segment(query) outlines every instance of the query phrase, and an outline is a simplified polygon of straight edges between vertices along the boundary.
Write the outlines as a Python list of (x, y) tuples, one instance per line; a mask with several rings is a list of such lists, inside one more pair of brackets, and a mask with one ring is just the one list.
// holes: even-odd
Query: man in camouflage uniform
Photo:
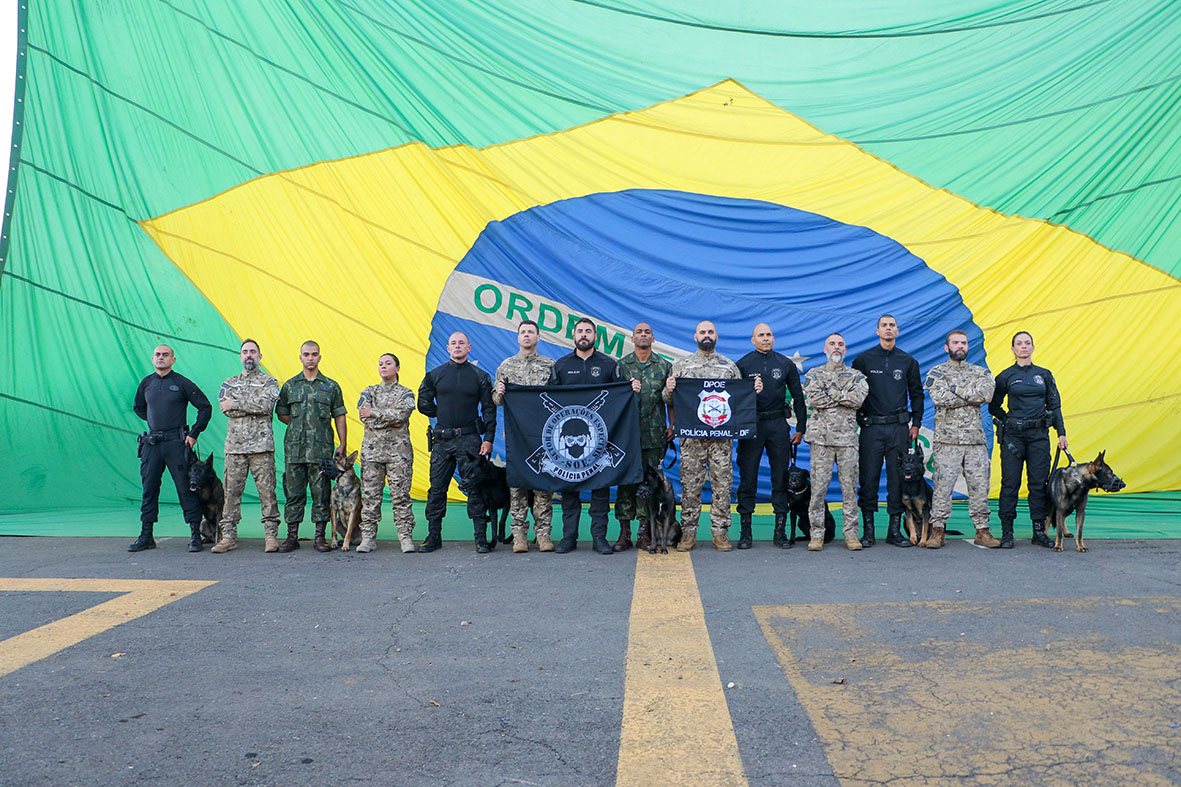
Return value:
[(386, 352), (379, 359), (380, 384), (369, 386), (362, 391), (358, 404), (358, 415), (365, 427), (360, 455), (362, 462), (362, 511), (360, 524), (362, 536), (357, 552), (366, 553), (376, 549), (377, 526), (381, 518), (381, 504), (387, 480), (402, 553), (414, 552), (416, 548), (412, 538), (414, 523), (410, 497), (413, 456), (408, 420), (415, 407), (414, 391), (398, 383), (400, 364), (397, 356)]
[(248, 472), (253, 475), (261, 504), (265, 538), (264, 552), (278, 551), (277, 533), (279, 522), (279, 512), (276, 494), (276, 477), (272, 418), (279, 393), (277, 380), (260, 369), (261, 353), (256, 341), (246, 338), (241, 345), (240, 356), (243, 372), (229, 378), (222, 384), (218, 396), (221, 411), (229, 417), (226, 437), (224, 483), (225, 500), (220, 524), (221, 538), (210, 552), (223, 553), (236, 548), (237, 526), (241, 517), (241, 500)]
[(935, 406), (935, 427), (933, 443), (934, 493), (931, 508), (931, 533), (926, 546), (934, 550), (944, 545), (946, 523), (950, 516), (954, 485), (962, 470), (968, 487), (969, 512), (976, 529), (975, 544), (991, 548), (999, 547), (1000, 543), (989, 531), (988, 497), (990, 461), (982, 425), (981, 405), (991, 401), (996, 383), (987, 369), (967, 362), (969, 343), (965, 332), (956, 329), (947, 335), (945, 345), (950, 360), (931, 369), (927, 374), (925, 387)]
[(810, 531), (809, 551), (821, 551), (824, 543), (824, 514), (828, 487), (831, 480), (834, 460), (836, 462), (843, 503), (843, 532), (847, 548), (853, 552), (863, 548), (858, 536), (857, 484), (859, 464), (856, 413), (868, 394), (868, 382), (864, 374), (845, 365), (846, 344), (842, 335), (835, 333), (828, 336), (824, 348), (825, 364), (809, 370), (804, 376), (803, 391), (810, 411), (805, 438), (811, 446), (811, 499), (809, 509)]
[[(684, 552), (691, 550), (695, 545), (701, 510), (701, 494), (708, 472), (712, 493), (710, 519), (714, 546), (721, 552), (733, 549), (728, 537), (733, 469), (732, 463), (733, 441), (729, 439), (683, 438), (681, 443), (682, 523), (682, 538), (675, 549)], [(740, 379), (742, 375), (735, 362), (715, 352), (717, 332), (713, 322), (703, 321), (697, 325), (694, 337), (698, 347), (696, 352), (673, 363), (662, 394), (665, 403), (672, 403), (677, 378), (704, 379)], [(762, 391), (761, 379), (756, 378), (754, 384), (756, 392)]]
[[(518, 354), (504, 360), (495, 371), (492, 399), (497, 406), (502, 406), (507, 383), (531, 386), (542, 386), (548, 383), (554, 363), (553, 359), (538, 353), (539, 327), (535, 321), (526, 319), (518, 325), (518, 342), (520, 349)], [(551, 492), (532, 489), (535, 538), (539, 551), (551, 552), (555, 549), (551, 539), (551, 530), (553, 509)], [(530, 490), (510, 487), (510, 513), (512, 521), (513, 553), (528, 552), (528, 501)]]
[(309, 483), (312, 491), (312, 519), (315, 526), (315, 549), (321, 552), (330, 552), (325, 536), (329, 512), (331, 482), (319, 473), (319, 462), (333, 458), (333, 440), (332, 429), (334, 422), (339, 442), (336, 456), (346, 457), (346, 423), (342, 392), (338, 383), (319, 373), (320, 349), (315, 341), (307, 341), (301, 347), (300, 360), (304, 370), (283, 384), (275, 410), (279, 420), (287, 426), (284, 443), (285, 454), (284, 490), (286, 499), (285, 512), (288, 536), (278, 547), (278, 552), (288, 552), (299, 548), (298, 529), (303, 518)]
[[(653, 352), (654, 335), (650, 324), (642, 322), (635, 326), (632, 337), (634, 350), (619, 361), (620, 376), (630, 380), (634, 391), (638, 394), (642, 466), (659, 470), (662, 459), (673, 436), (673, 431), (670, 425), (671, 406), (663, 401), (661, 393), (673, 365), (666, 359)], [(631, 521), (637, 518), (646, 519), (648, 500), (642, 499), (637, 507), (636, 485), (621, 485), (617, 491), (615, 513), (620, 529), (619, 537), (612, 550), (619, 552), (632, 548)], [(642, 528), (638, 534), (638, 548), (645, 549), (650, 545), (651, 533)]]

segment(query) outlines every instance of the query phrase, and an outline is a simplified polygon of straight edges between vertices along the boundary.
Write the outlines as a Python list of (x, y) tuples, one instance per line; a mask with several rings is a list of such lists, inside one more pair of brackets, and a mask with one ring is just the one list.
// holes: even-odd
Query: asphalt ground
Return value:
[(1181, 782), (1181, 681), (1178, 614), (1181, 609), (1181, 541), (1089, 540), (1090, 553), (1054, 553), (1022, 541), (1012, 551), (984, 550), (957, 539), (938, 551), (878, 546), (855, 554), (834, 542), (819, 554), (757, 542), (751, 551), (718, 553), (706, 541), (689, 555), (596, 555), (585, 542), (572, 554), (475, 554), (469, 542), (448, 542), (438, 553), (402, 555), (386, 540), (375, 553), (263, 553), (261, 541), (247, 540), (227, 555), (188, 554), (184, 538), (161, 539), (158, 549), (129, 555), (125, 538), (0, 538), (0, 784), (643, 784), (1017, 783), (1170, 784)]

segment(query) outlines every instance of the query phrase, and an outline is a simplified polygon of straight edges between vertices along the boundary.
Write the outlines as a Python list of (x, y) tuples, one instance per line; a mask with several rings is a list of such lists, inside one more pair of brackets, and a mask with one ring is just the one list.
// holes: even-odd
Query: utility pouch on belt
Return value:
[(147, 439), (147, 433), (142, 433), (137, 436), (137, 457), (142, 459), (144, 445)]
[(1003, 420), (994, 417), (993, 420), (995, 434), (998, 445), (1002, 444), (1004, 431), (1005, 422)]
[(433, 450), (434, 434), (433, 427), (428, 425), (426, 432), (427, 436), (427, 443), (428, 451)]

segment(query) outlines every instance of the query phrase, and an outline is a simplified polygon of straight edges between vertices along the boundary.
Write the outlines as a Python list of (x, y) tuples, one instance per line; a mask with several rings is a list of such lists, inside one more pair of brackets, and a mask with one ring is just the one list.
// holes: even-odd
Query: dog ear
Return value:
[(346, 462), (350, 465), (354, 465), (356, 461), (358, 455), (358, 451), (354, 451), (346, 458)]
[(206, 462), (210, 467), (212, 467), (214, 454), (211, 452)]

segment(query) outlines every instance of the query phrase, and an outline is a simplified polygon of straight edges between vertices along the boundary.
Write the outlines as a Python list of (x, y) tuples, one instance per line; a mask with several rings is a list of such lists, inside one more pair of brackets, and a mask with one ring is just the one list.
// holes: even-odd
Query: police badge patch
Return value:
[(1044, 385), (1044, 381), (1043, 377), (1039, 374), (1040, 375), (1035, 375), (1034, 380), (1037, 385)]
[(903, 380), (903, 372), (899, 369), (894, 369), (892, 375), (894, 380), (899, 381)]
[(712, 427), (718, 427), (724, 425), (730, 420), (732, 413), (729, 402), (731, 393), (725, 390), (719, 391), (702, 390), (699, 395), (700, 403), (697, 409), (697, 416), (704, 423)]

